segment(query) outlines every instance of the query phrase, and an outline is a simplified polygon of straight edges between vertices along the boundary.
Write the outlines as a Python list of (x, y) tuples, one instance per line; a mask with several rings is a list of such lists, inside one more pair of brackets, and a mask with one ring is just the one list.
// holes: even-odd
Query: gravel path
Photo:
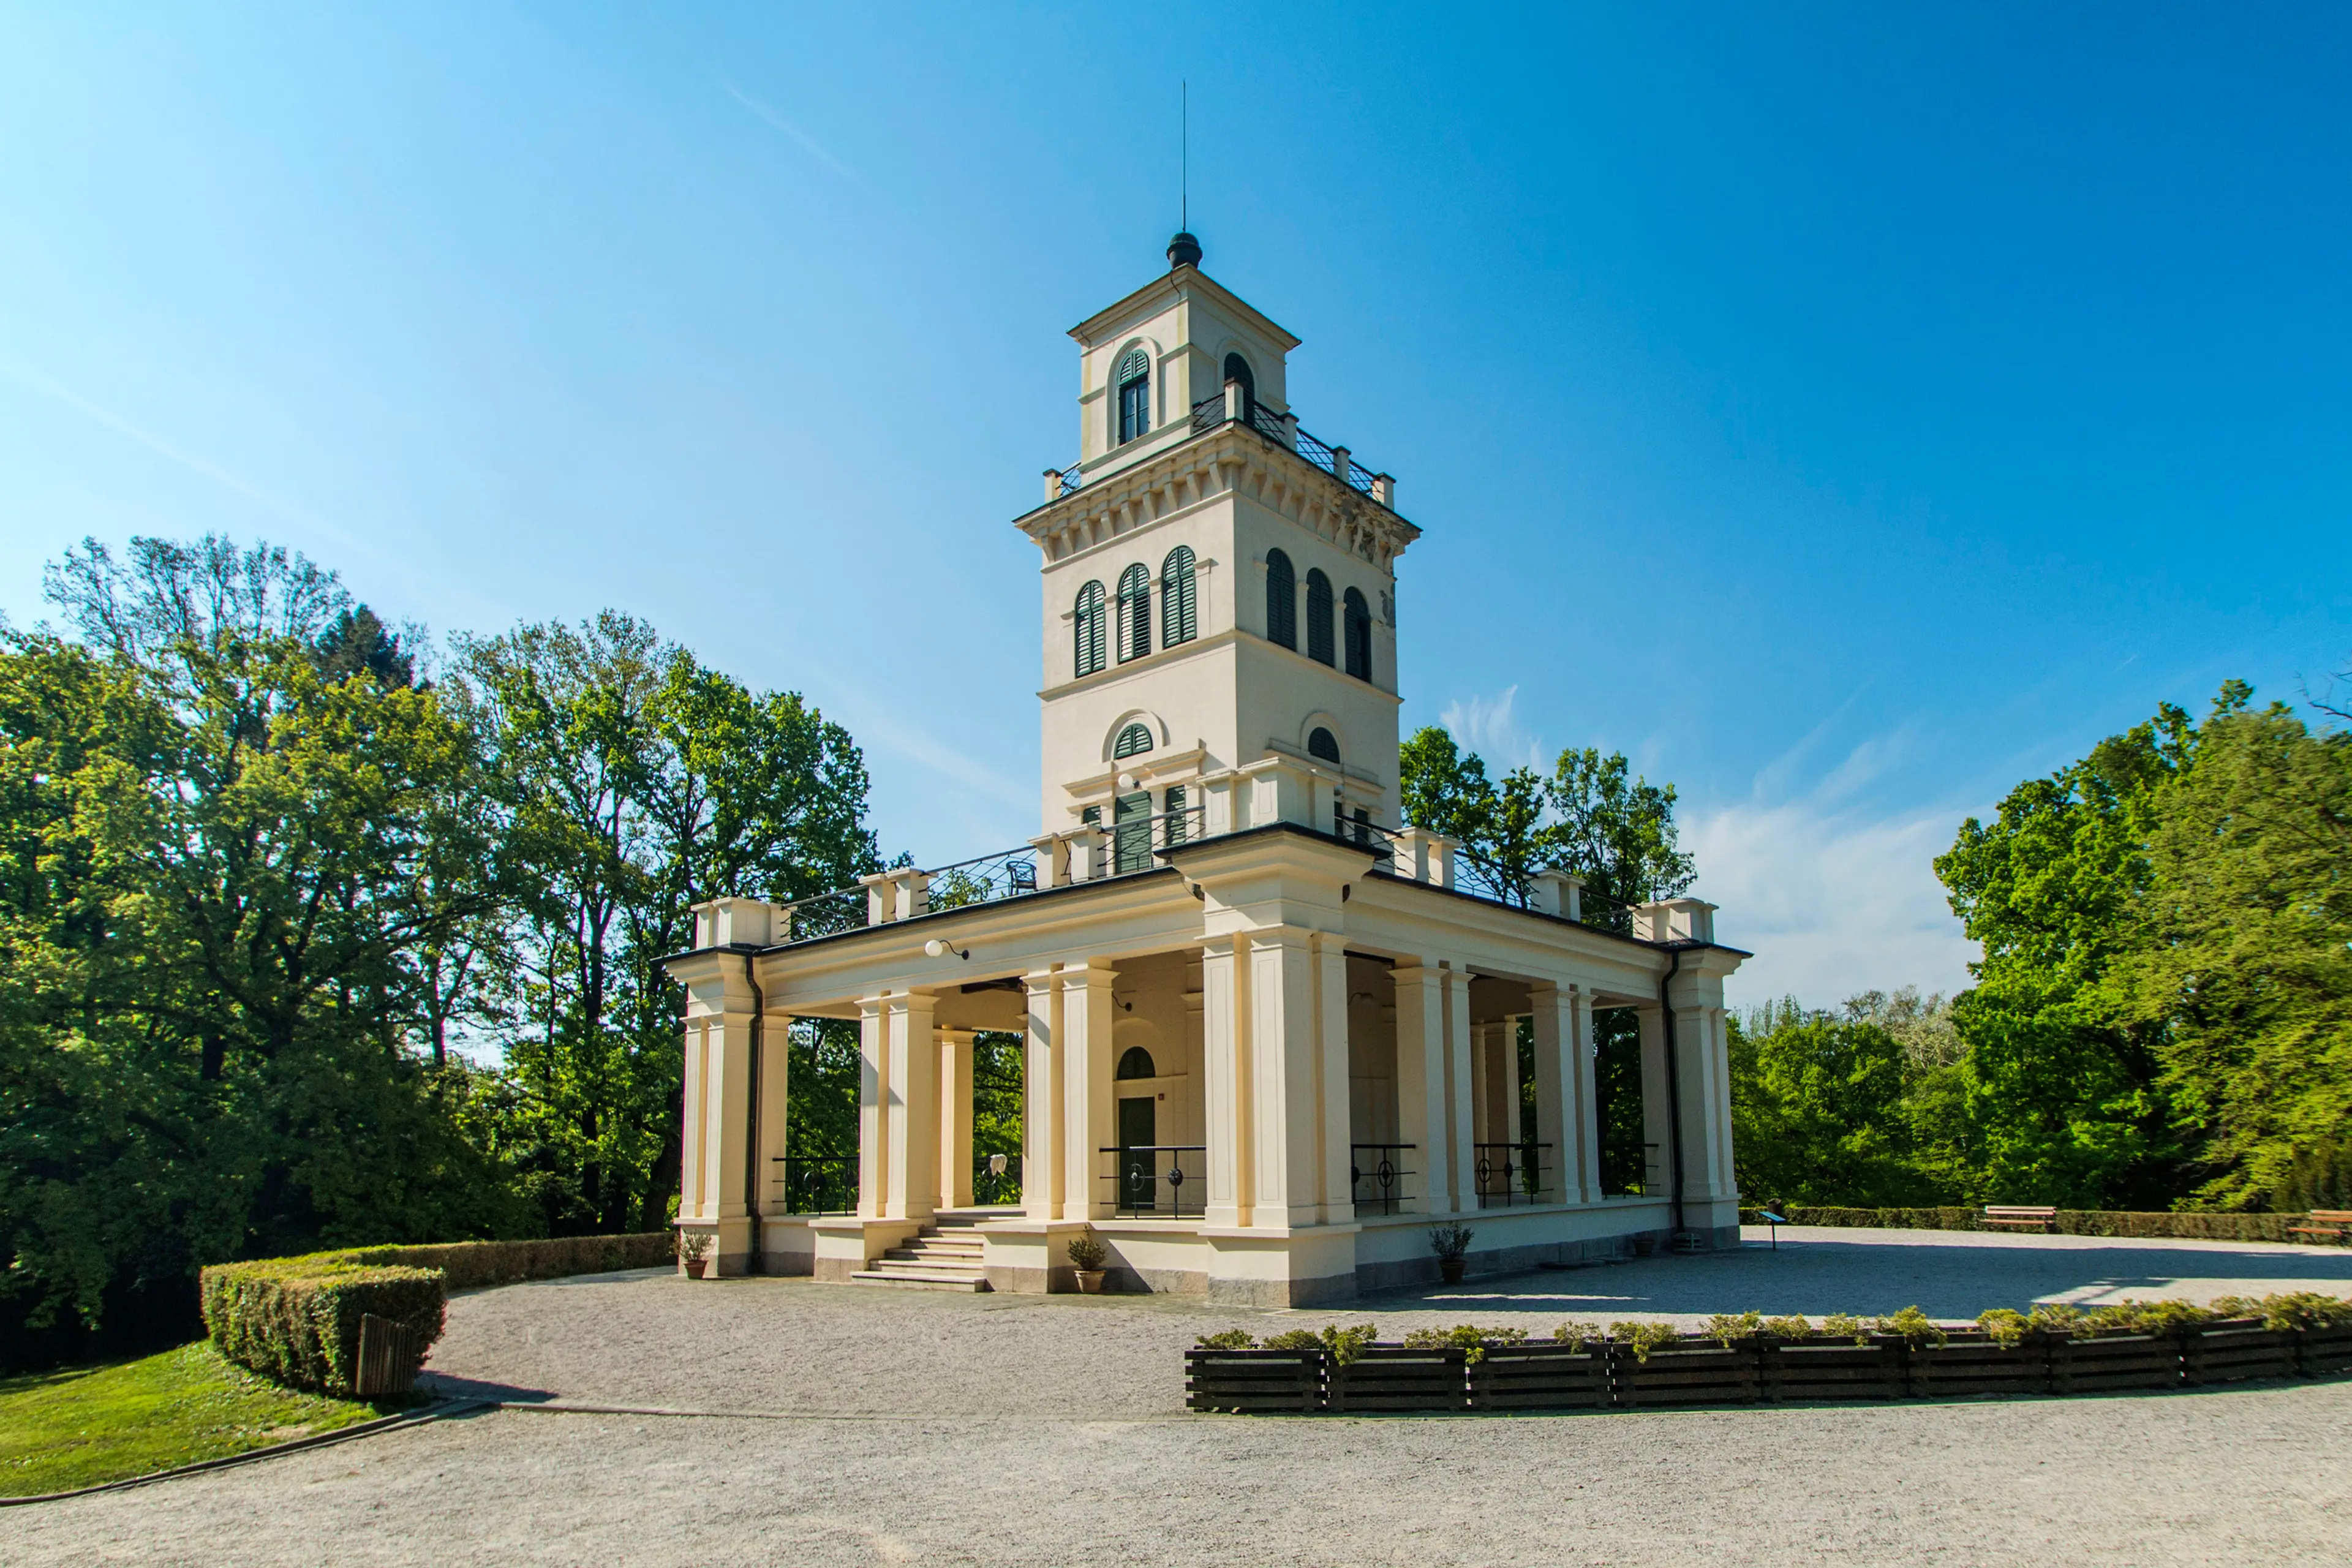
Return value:
[[(698, 1285), (658, 1274), (610, 1276), (509, 1288), (460, 1298), (433, 1365), (446, 1384), (553, 1406), (485, 1414), (150, 1488), (0, 1513), (0, 1563), (721, 1563), (923, 1562), (1790, 1563), (2340, 1563), (2352, 1553), (2352, 1383), (2275, 1385), (2150, 1396), (1508, 1418), (1251, 1419), (1182, 1415), (1179, 1350), (1206, 1328), (1377, 1318), (1389, 1332), (1419, 1321), (1556, 1321), (1560, 1316), (1696, 1318), (1721, 1310), (1881, 1310), (1915, 1303), (1953, 1318), (1993, 1302), (2352, 1288), (2352, 1256), (2283, 1247), (1853, 1231), (1783, 1231), (1781, 1248), (1527, 1276), (1379, 1299), (1370, 1311), (1276, 1313), (1208, 1308), (1172, 1299), (971, 1297), (764, 1280)], [(693, 1416), (590, 1414), (585, 1403), (739, 1414)]]

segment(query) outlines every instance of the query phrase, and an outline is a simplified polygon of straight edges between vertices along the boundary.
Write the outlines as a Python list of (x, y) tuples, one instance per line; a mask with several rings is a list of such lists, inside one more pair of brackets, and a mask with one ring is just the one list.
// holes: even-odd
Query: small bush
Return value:
[(1465, 1323), (1448, 1328), (1422, 1328), (1408, 1331), (1402, 1342), (1410, 1348), (1460, 1348), (1465, 1351), (1467, 1363), (1475, 1364), (1482, 1361), (1486, 1348), (1516, 1345), (1525, 1342), (1527, 1335), (1524, 1330), (1507, 1327), (1485, 1328)]
[(1880, 1316), (1874, 1324), (1879, 1333), (1892, 1335), (1899, 1335), (1915, 1348), (1923, 1344), (1944, 1345), (1948, 1338), (1946, 1331), (1914, 1304), (1893, 1314)]
[(1255, 1347), (1256, 1342), (1249, 1331), (1239, 1328), (1200, 1336), (1196, 1340), (1196, 1348), (1213, 1350), (1248, 1350)]
[(2014, 1348), (2021, 1343), (2032, 1326), (2026, 1316), (2011, 1309), (1998, 1308), (1988, 1310), (1979, 1315), (1977, 1321), (1993, 1342), (2003, 1348)]
[(1622, 1321), (1610, 1324), (1610, 1334), (1612, 1341), (1629, 1345), (1633, 1350), (1637, 1362), (1645, 1363), (1652, 1351), (1675, 1340), (1677, 1336), (1672, 1324), (1661, 1321)]
[(1471, 1226), (1458, 1223), (1432, 1227), (1428, 1233), (1429, 1244), (1433, 1252), (1442, 1260), (1458, 1260), (1465, 1258), (1475, 1233)]
[(1108, 1261), (1109, 1250), (1107, 1243), (1091, 1232), (1075, 1237), (1068, 1244), (1067, 1253), (1072, 1268), (1089, 1272), (1102, 1269)]
[(1552, 1337), (1555, 1341), (1570, 1347), (1571, 1351), (1580, 1350), (1586, 1343), (1605, 1340), (1605, 1332), (1599, 1324), (1589, 1321), (1564, 1321), (1555, 1328)]
[(224, 1357), (287, 1386), (350, 1397), (356, 1389), (362, 1315), (372, 1314), (397, 1321), (414, 1330), (428, 1347), (444, 1329), (446, 1279), (439, 1270), (404, 1267), (371, 1267), (331, 1253), (302, 1258), (211, 1266), (201, 1271), (200, 1306), (210, 1337)]
[(678, 1246), (677, 1232), (659, 1231), (625, 1235), (598, 1235), (520, 1240), (357, 1247), (328, 1255), (358, 1264), (429, 1268), (442, 1271), (452, 1292), (586, 1273), (663, 1267), (671, 1263)]
[(1288, 1331), (1267, 1338), (1263, 1343), (1267, 1349), (1325, 1350), (1338, 1365), (1353, 1364), (1365, 1350), (1376, 1342), (1377, 1325), (1362, 1324), (1343, 1328), (1332, 1323), (1318, 1331), (1303, 1329)]
[(1811, 1337), (1814, 1331), (1811, 1323), (1802, 1315), (1771, 1317), (1763, 1321), (1762, 1329), (1764, 1332), (1784, 1340), (1802, 1340)]
[(1322, 1348), (1322, 1341), (1315, 1331), (1303, 1328), (1286, 1331), (1268, 1336), (1262, 1342), (1263, 1348), (1273, 1350), (1317, 1350)]
[(1704, 1331), (1706, 1336), (1716, 1340), (1728, 1350), (1736, 1340), (1753, 1337), (1763, 1330), (1763, 1320), (1759, 1311), (1751, 1310), (1739, 1314), (1717, 1314), (1712, 1316)]
[(2316, 1293), (2303, 1291), (2266, 1296), (2260, 1304), (2264, 1326), (2274, 1331), (2352, 1327), (2352, 1302)]
[(1850, 1338), (1857, 1344), (1867, 1343), (1871, 1327), (1867, 1321), (1854, 1315), (1841, 1313), (1834, 1313), (1824, 1317), (1821, 1332), (1831, 1338)]
[(2081, 1327), (2082, 1314), (2080, 1310), (2068, 1303), (2042, 1303), (2032, 1306), (2027, 1313), (2027, 1321), (2030, 1328), (2038, 1331), (2073, 1338)]

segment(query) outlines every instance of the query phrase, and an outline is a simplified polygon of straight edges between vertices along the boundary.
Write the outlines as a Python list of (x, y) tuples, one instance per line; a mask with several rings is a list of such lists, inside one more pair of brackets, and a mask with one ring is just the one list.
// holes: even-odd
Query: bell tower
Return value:
[(1353, 822), (1399, 826), (1394, 561), (1420, 531), (1394, 510), (1394, 481), (1302, 430), (1287, 396), (1287, 355), (1300, 341), (1202, 271), (1198, 240), (1180, 232), (1168, 247), (1169, 270), (1071, 330), (1079, 348), (1078, 462), (1046, 473), (1045, 503), (1016, 521), (1043, 552), (1042, 831), (1157, 817), (1169, 825), (1154, 836), (1223, 829), (1280, 816), (1329, 832)]

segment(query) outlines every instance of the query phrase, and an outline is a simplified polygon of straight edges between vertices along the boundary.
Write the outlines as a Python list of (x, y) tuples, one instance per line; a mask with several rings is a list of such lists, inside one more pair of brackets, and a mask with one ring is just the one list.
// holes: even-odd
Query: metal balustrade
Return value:
[(1396, 1214), (1408, 1195), (1403, 1187), (1404, 1179), (1419, 1173), (1401, 1168), (1401, 1157), (1418, 1149), (1414, 1144), (1351, 1143), (1351, 1198), (1357, 1213)]
[(1480, 1208), (1539, 1202), (1547, 1165), (1540, 1156), (1552, 1146), (1548, 1143), (1481, 1142), (1473, 1144), (1475, 1193)]
[(780, 1212), (786, 1214), (845, 1215), (856, 1211), (858, 1156), (854, 1154), (835, 1156), (775, 1156), (771, 1163), (780, 1168)]
[(1201, 1218), (1205, 1209), (1205, 1145), (1125, 1145), (1102, 1148), (1099, 1152), (1117, 1156), (1115, 1171), (1106, 1179), (1114, 1183), (1115, 1215), (1123, 1218)]

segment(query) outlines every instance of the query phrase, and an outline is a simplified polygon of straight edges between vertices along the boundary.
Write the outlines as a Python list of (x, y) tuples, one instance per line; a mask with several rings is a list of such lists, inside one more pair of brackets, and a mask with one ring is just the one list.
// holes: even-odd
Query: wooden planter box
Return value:
[(1904, 1341), (1898, 1337), (1874, 1336), (1868, 1344), (1830, 1340), (1783, 1341), (1768, 1337), (1759, 1342), (1760, 1395), (1768, 1402), (1781, 1403), (1825, 1400), (1894, 1399), (1904, 1394)]
[(2209, 1384), (2240, 1381), (2291, 1377), (2298, 1371), (2296, 1336), (2292, 1331), (2272, 1331), (2251, 1321), (2197, 1327), (2182, 1334), (2180, 1342), (2186, 1382), (2190, 1384)]
[(1198, 1411), (1222, 1411), (1248, 1414), (1309, 1413), (1319, 1411), (1324, 1404), (1324, 1352), (1317, 1350), (1193, 1350), (1186, 1352), (1187, 1408)]
[(2046, 1394), (2052, 1391), (2049, 1345), (2043, 1335), (2029, 1333), (2015, 1346), (2004, 1347), (1982, 1333), (1951, 1332), (1944, 1345), (1927, 1344), (1907, 1348), (1906, 1392), (1912, 1397), (1951, 1398), (1999, 1394)]
[(2125, 1334), (2086, 1340), (2052, 1339), (2049, 1342), (2051, 1392), (2063, 1394), (2181, 1387), (2184, 1376), (2178, 1338)]
[(1470, 1407), (1479, 1410), (1545, 1410), (1605, 1408), (1612, 1403), (1610, 1358), (1604, 1348), (1596, 1345), (1573, 1351), (1562, 1343), (1486, 1349), (1481, 1361), (1469, 1367)]
[(1710, 1341), (1699, 1345), (1685, 1342), (1652, 1350), (1646, 1362), (1638, 1361), (1629, 1347), (1611, 1346), (1617, 1405), (1628, 1407), (1755, 1403), (1760, 1394), (1759, 1359), (1752, 1342), (1742, 1342), (1727, 1349)]
[(2352, 1372), (2352, 1326), (2296, 1331), (2298, 1369), (2304, 1376), (2334, 1375)]
[(1417, 1349), (1396, 1346), (1375, 1346), (1365, 1349), (1355, 1362), (1328, 1368), (1326, 1408), (1334, 1413), (1461, 1411), (1468, 1407), (1466, 1352), (1459, 1348)]

